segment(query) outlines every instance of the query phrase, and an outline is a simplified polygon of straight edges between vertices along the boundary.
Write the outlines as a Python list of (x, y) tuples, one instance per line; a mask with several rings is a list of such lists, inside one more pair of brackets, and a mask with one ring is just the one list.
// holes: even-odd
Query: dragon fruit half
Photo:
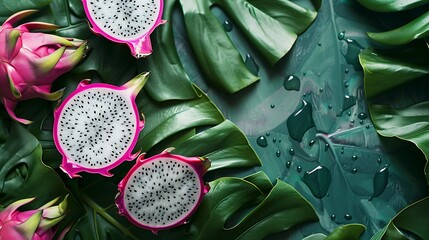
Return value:
[[(0, 240), (52, 240), (55, 234), (53, 227), (59, 223), (65, 216), (67, 205), (67, 197), (58, 205), (52, 206), (58, 201), (58, 197), (41, 207), (35, 210), (30, 210), (21, 212), (17, 209), (35, 199), (33, 197), (32, 198), (19, 200), (11, 204), (0, 212)], [(64, 231), (61, 235), (65, 234)]]
[(162, 153), (144, 160), (144, 154), (140, 155), (136, 163), (124, 178), (118, 185), (119, 193), (116, 197), (115, 201), (120, 213), (134, 224), (142, 228), (150, 230), (155, 234), (160, 230), (171, 228), (186, 223), (190, 216), (197, 208), (203, 197), (209, 190), (209, 185), (205, 185), (201, 176), (210, 168), (210, 162), (207, 158), (193, 157), (187, 157), (170, 154), (167, 150)]
[(109, 171), (124, 161), (136, 159), (138, 153), (133, 154), (132, 151), (137, 141), (139, 133), (144, 128), (144, 120), (141, 121), (135, 101), (136, 96), (148, 79), (148, 73), (142, 73), (123, 85), (117, 86), (101, 83), (88, 84), (87, 80), (82, 81), (76, 90), (70, 94), (54, 112), (54, 141), (58, 150), (62, 154), (63, 158), (60, 168), (71, 177), (78, 177), (77, 173), (83, 171), (91, 173), (97, 173), (106, 176), (112, 176)]
[(165, 23), (161, 18), (163, 9), (163, 0), (127, 0), (123, 1), (119, 0), (82, 0), (86, 15), (91, 25), (92, 31), (103, 36), (112, 41), (127, 44), (131, 50), (132, 55), (137, 58), (143, 57), (152, 54), (152, 49), (150, 35), (158, 25)]
[(15, 27), (12, 26), (25, 17), (37, 11), (35, 10), (26, 10), (17, 13), (8, 18), (3, 24), (0, 29), (0, 100), (4, 105), (9, 115), (14, 119), (27, 125), (31, 121), (17, 117), (14, 112), (15, 107), (19, 101), (35, 98), (42, 98), (50, 100), (58, 100), (62, 95), (62, 90), (51, 93), (51, 84), (57, 77), (70, 70), (81, 60), (85, 53), (86, 43), (83, 41), (75, 39), (67, 39), (54, 35), (37, 32), (29, 32), (33, 30), (53, 30), (58, 27), (52, 24), (40, 22), (28, 22)]

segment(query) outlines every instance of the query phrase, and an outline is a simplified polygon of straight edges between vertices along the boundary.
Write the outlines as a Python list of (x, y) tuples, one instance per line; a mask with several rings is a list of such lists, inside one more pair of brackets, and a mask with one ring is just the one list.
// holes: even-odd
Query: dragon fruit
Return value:
[(67, 197), (59, 205), (53, 206), (58, 200), (58, 197), (41, 207), (35, 210), (31, 210), (20, 212), (18, 208), (34, 200), (34, 198), (30, 198), (19, 200), (11, 204), (0, 212), (0, 239), (5, 240), (13, 239), (14, 240), (52, 240), (55, 234), (53, 227), (59, 223), (65, 216), (67, 205)]
[(85, 12), (91, 26), (92, 31), (103, 36), (112, 41), (120, 43), (126, 43), (129, 47), (133, 56), (139, 58), (152, 54), (152, 47), (150, 39), (150, 35), (158, 25), (165, 23), (161, 18), (163, 9), (163, 0), (127, 0), (123, 1), (117, 0), (82, 0)]
[(118, 86), (102, 83), (89, 84), (89, 80), (83, 80), (75, 91), (70, 94), (54, 112), (54, 129), (53, 127), (54, 141), (57, 148), (63, 157), (60, 168), (72, 178), (80, 176), (76, 173), (83, 171), (91, 173), (96, 173), (106, 176), (113, 176), (109, 171), (124, 161), (134, 159), (138, 156), (139, 152), (133, 154), (132, 152), (137, 140), (139, 133), (144, 128), (144, 120), (141, 121), (135, 101), (136, 96), (148, 79), (148, 73), (142, 73), (123, 85)]
[(9, 115), (15, 120), (24, 124), (28, 124), (32, 121), (17, 117), (14, 110), (19, 101), (35, 98), (41, 98), (54, 101), (58, 99), (63, 95), (61, 90), (51, 93), (51, 85), (54, 80), (64, 73), (72, 69), (84, 56), (86, 49), (86, 42), (75, 39), (68, 39), (53, 35), (37, 32), (29, 32), (33, 30), (53, 30), (58, 27), (52, 24), (40, 22), (28, 22), (15, 27), (12, 26), (25, 17), (37, 11), (35, 10), (26, 10), (17, 13), (8, 18), (3, 24), (0, 29), (0, 71), (0, 100), (4, 105)]
[(186, 223), (190, 216), (197, 208), (203, 197), (209, 190), (209, 185), (205, 185), (201, 176), (210, 168), (210, 162), (207, 158), (193, 157), (187, 157), (171, 154), (167, 150), (160, 154), (144, 160), (144, 153), (138, 157), (137, 162), (130, 170), (118, 186), (119, 192), (116, 197), (115, 201), (120, 214), (125, 216), (132, 223), (142, 228), (150, 230), (155, 234), (160, 230), (172, 228)]

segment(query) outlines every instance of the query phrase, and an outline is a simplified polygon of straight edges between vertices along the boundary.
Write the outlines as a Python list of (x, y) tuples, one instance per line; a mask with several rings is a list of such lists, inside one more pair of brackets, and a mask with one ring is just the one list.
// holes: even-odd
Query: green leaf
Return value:
[(215, 125), (221, 123), (224, 119), (222, 115), (217, 108), (201, 90), (197, 89), (198, 93), (201, 97), (191, 100), (181, 101), (177, 100), (165, 102), (157, 102), (142, 93), (140, 93), (136, 101), (139, 108), (146, 116), (146, 125), (143, 131), (140, 133), (138, 142), (136, 146), (144, 151), (147, 151), (154, 146), (159, 143), (164, 139), (173, 135), (183, 130), (200, 126)]
[[(370, 104), (370, 110), (371, 116), (378, 133), (383, 136), (390, 137), (395, 137), (412, 142), (425, 154), (426, 160), (429, 159), (429, 137), (428, 133), (429, 127), (429, 102), (422, 102), (417, 104), (416, 104), (399, 109), (395, 109), (385, 105), (380, 105)], [(424, 171), (429, 184), (429, 165), (427, 163)]]
[[(1, 136), (0, 139), (7, 137), (7, 140), (0, 144), (0, 184), (1, 188), (0, 203), (3, 207), (15, 201), (25, 198), (30, 198), (35, 197), (35, 200), (25, 206), (34, 209), (39, 207), (57, 197), (65, 197), (71, 193), (65, 187), (63, 182), (56, 172), (42, 162), (42, 149), (36, 138), (27, 131), (26, 129), (14, 122), (10, 126), (10, 130), (0, 132), (7, 136)], [(62, 222), (60, 231), (69, 224), (77, 220), (82, 213), (79, 205), (72, 195), (68, 199), (69, 204), (68, 210), (70, 211)], [(8, 128), (5, 120), (1, 118), (0, 125), (2, 129)]]
[(418, 7), (419, 6), (423, 5), (429, 2), (428, 0), (357, 0), (358, 2), (367, 8), (373, 10), (373, 11), (384, 12), (390, 12), (401, 11)]
[(386, 227), (382, 229), (370, 239), (372, 240), (383, 240), (381, 239), (404, 240), (409, 239), (402, 234), (401, 230), (405, 230), (409, 233), (411, 233), (419, 237), (419, 239), (429, 239), (429, 231), (427, 231), (427, 227), (429, 224), (429, 218), (426, 217), (426, 214), (429, 210), (429, 196), (408, 206), (402, 210), (390, 221)]
[(208, 129), (194, 136), (176, 147), (173, 153), (191, 156), (202, 156), (207, 157), (212, 161), (210, 170), (214, 170), (222, 168), (233, 167), (247, 167), (260, 165), (260, 161), (244, 135), (232, 122), (225, 120), (225, 121), (214, 127)]
[(425, 75), (429, 73), (429, 65), (418, 62), (414, 59), (427, 59), (429, 53), (427, 49), (417, 52), (415, 51), (398, 54), (385, 54), (369, 49), (364, 49), (359, 55), (359, 59), (364, 71), (365, 96), (369, 99), (374, 97), (377, 95), (395, 87)]
[[(220, 5), (237, 24), (249, 40), (260, 52), (264, 57), (272, 65), (284, 56), (292, 47), (297, 38), (299, 33), (309, 26), (316, 16), (315, 12), (309, 11), (289, 1), (265, 1), (264, 4), (257, 2), (259, 7), (269, 12), (273, 17), (265, 13), (245, 0), (216, 0), (215, 3)], [(273, 8), (277, 8), (277, 12), (273, 12)], [(283, 11), (283, 14), (279, 14), (279, 11)], [(304, 21), (296, 24), (300, 20)]]
[(403, 45), (412, 42), (413, 40), (425, 38), (425, 37), (429, 36), (429, 11), (428, 11), (414, 20), (398, 28), (385, 32), (379, 33), (375, 33), (369, 32), (368, 35), (369, 37), (378, 42), (387, 45), (395, 46), (398, 45)]
[(349, 225), (344, 225), (337, 228), (330, 234), (327, 236), (326, 240), (359, 240), (360, 235), (365, 231), (365, 226), (361, 224), (347, 224)]
[(164, 5), (163, 18), (168, 22), (158, 27), (151, 36), (153, 48), (154, 50), (150, 57), (146, 58), (139, 62), (139, 68), (152, 72), (150, 76), (151, 80), (145, 85), (145, 89), (149, 96), (156, 101), (177, 100), (187, 100), (199, 97), (197, 91), (195, 90), (191, 81), (186, 73), (178, 55), (177, 50), (175, 46), (172, 25), (172, 16), (174, 7), (177, 0), (165, 0)]
[(16, 0), (12, 1), (8, 0), (0, 0), (0, 23), (5, 21), (9, 16), (17, 12), (22, 10), (33, 9), (41, 9), (47, 6), (51, 3), (51, 0)]
[(204, 0), (188, 0), (180, 1), (184, 16), (187, 33), (198, 63), (208, 81), (214, 86), (229, 93), (233, 93), (242, 89), (260, 79), (253, 75), (246, 67), (240, 54), (231, 41), (221, 25), (211, 11), (208, 1)]

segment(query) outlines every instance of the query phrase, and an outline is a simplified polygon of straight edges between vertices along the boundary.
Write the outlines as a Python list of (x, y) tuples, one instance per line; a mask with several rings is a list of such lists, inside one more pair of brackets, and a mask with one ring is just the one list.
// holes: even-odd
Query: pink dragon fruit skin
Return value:
[[(159, 231), (176, 227), (187, 223), (187, 221), (192, 214), (196, 211), (204, 196), (210, 189), (209, 185), (204, 183), (201, 175), (205, 174), (211, 165), (210, 161), (206, 158), (196, 157), (187, 157), (169, 153), (173, 148), (164, 151), (160, 154), (151, 157), (147, 159), (144, 159), (145, 154), (142, 154), (138, 157), (135, 165), (130, 169), (128, 173), (121, 181), (118, 185), (118, 189), (119, 191), (115, 199), (116, 205), (120, 214), (126, 217), (132, 223), (144, 229), (151, 230), (155, 235)], [(132, 175), (144, 165), (163, 158), (170, 159), (175, 159), (176, 161), (183, 162), (191, 166), (197, 174), (199, 179), (199, 189), (202, 189), (198, 194), (198, 199), (189, 212), (184, 216), (167, 225), (161, 226), (150, 226), (143, 223), (131, 215), (129, 209), (128, 211), (125, 202), (126, 188), (129, 188), (128, 184), (132, 182)]]
[[(96, 18), (91, 12), (89, 4), (89, 0), (82, 0), (83, 4), (84, 10), (89, 21), (91, 30), (95, 33), (103, 36), (111, 41), (119, 43), (123, 43), (127, 44), (131, 51), (131, 54), (136, 58), (146, 57), (152, 53), (152, 47), (151, 43), (150, 38), (151, 33), (160, 25), (165, 23), (167, 21), (162, 20), (163, 0), (156, 0), (160, 4), (159, 8), (160, 8), (154, 24), (148, 29), (143, 33), (131, 38), (127, 37), (114, 36), (103, 29), (97, 21)], [(139, 10), (143, 12), (144, 8)], [(98, 9), (97, 12), (101, 12)]]
[(59, 99), (62, 95), (62, 90), (51, 93), (51, 85), (54, 80), (64, 73), (70, 70), (83, 58), (86, 48), (86, 42), (75, 39), (67, 39), (54, 35), (42, 33), (30, 32), (33, 30), (54, 30), (58, 28), (56, 25), (40, 22), (28, 22), (15, 27), (13, 25), (25, 17), (37, 11), (35, 10), (26, 10), (17, 13), (8, 18), (3, 24), (0, 29), (0, 46), (5, 46), (0, 48), (0, 100), (4, 105), (9, 115), (15, 120), (24, 124), (29, 124), (31, 121), (17, 117), (13, 111), (19, 101), (35, 98), (41, 98), (53, 101)]
[[(125, 161), (134, 160), (141, 152), (132, 153), (133, 149), (137, 142), (139, 133), (144, 127), (144, 118), (143, 114), (139, 115), (137, 106), (135, 102), (135, 98), (146, 82), (148, 78), (148, 73), (142, 73), (121, 86), (116, 86), (103, 83), (97, 83), (89, 84), (89, 80), (85, 80), (81, 81), (76, 90), (71, 93), (67, 98), (63, 100), (62, 104), (58, 106), (54, 112), (54, 126), (53, 130), (54, 142), (62, 156), (62, 163), (60, 167), (70, 178), (81, 177), (77, 173), (84, 171), (84, 172), (100, 174), (107, 177), (113, 176), (109, 171)], [(135, 116), (136, 128), (134, 137), (127, 151), (122, 154), (118, 159), (109, 165), (97, 168), (88, 168), (77, 163), (65, 149), (60, 139), (59, 130), (61, 114), (64, 110), (66, 103), (82, 92), (90, 91), (92, 89), (107, 89), (122, 92), (130, 99)], [(140, 118), (142, 116), (142, 121)]]
[[(65, 216), (65, 211), (67, 207), (67, 203), (66, 199), (58, 205), (54, 206), (52, 205), (59, 199), (57, 198), (37, 209), (20, 212), (18, 208), (34, 200), (34, 198), (25, 199), (19, 200), (11, 204), (0, 212), (0, 240), (29, 240), (27, 239), (35, 240), (52, 240), (56, 232), (52, 228), (59, 223)], [(64, 232), (59, 236), (62, 236), (66, 233)]]

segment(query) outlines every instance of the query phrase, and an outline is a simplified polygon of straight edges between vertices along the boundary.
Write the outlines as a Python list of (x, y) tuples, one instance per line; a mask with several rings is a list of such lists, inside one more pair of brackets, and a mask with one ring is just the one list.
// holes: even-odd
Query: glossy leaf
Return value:
[(358, 240), (360, 239), (360, 235), (365, 231), (365, 226), (361, 224), (347, 224), (349, 225), (344, 225), (337, 228), (330, 234), (327, 236), (326, 240)]
[(139, 136), (138, 142), (136, 146), (141, 148), (143, 151), (147, 151), (154, 146), (159, 143), (164, 139), (169, 137), (176, 133), (186, 129), (193, 128), (198, 126), (215, 125), (221, 123), (224, 119), (222, 115), (216, 107), (201, 90), (197, 89), (201, 95), (201, 97), (192, 100), (180, 101), (157, 102), (151, 99), (142, 93), (140, 93), (136, 101), (139, 108), (146, 116), (146, 126)]
[(359, 55), (359, 59), (364, 71), (365, 93), (366, 97), (369, 99), (392, 88), (408, 82), (429, 73), (429, 65), (414, 61), (417, 59), (428, 59), (425, 57), (429, 56), (429, 51), (425, 50), (422, 50), (418, 53), (413, 51), (413, 52), (395, 55), (389, 54), (383, 54), (371, 49), (364, 49)]
[(414, 20), (400, 27), (386, 32), (376, 33), (369, 32), (368, 36), (374, 40), (382, 44), (394, 46), (399, 45), (403, 45), (411, 42), (417, 39), (422, 39), (429, 36), (429, 11), (428, 11)]
[(168, 22), (158, 27), (151, 36), (154, 51), (151, 56), (139, 62), (139, 67), (144, 70), (151, 72), (151, 80), (145, 85), (145, 89), (149, 96), (156, 101), (177, 100), (186, 100), (199, 97), (180, 60), (175, 46), (172, 25), (172, 16), (174, 7), (178, 0), (165, 0), (164, 3), (163, 19)]
[[(258, 0), (246, 0), (255, 7), (279, 22), (286, 28), (295, 33), (300, 34), (304, 32), (310, 25), (314, 20), (317, 14), (315, 11), (308, 9), (302, 7), (296, 3), (292, 1), (284, 0), (274, 0), (270, 1)], [(314, 6), (317, 11), (320, 6), (320, 1), (314, 0), (316, 1), (312, 1)]]
[[(429, 157), (429, 150), (428, 146), (429, 138), (428, 132), (429, 128), (428, 114), (429, 108), (429, 102), (422, 102), (417, 104), (416, 104), (399, 109), (395, 109), (385, 105), (370, 105), (371, 116), (378, 133), (387, 137), (398, 137), (405, 140), (413, 142), (425, 155), (427, 160)], [(424, 171), (429, 184), (429, 166), (427, 163)]]
[(253, 75), (246, 67), (240, 54), (231, 41), (216, 18), (211, 12), (209, 2), (205, 0), (186, 0), (180, 1), (182, 7), (187, 33), (189, 37), (191, 45), (198, 63), (208, 81), (210, 81), (212, 85), (229, 93), (233, 93), (242, 89), (259, 80), (259, 77)]
[(302, 239), (303, 240), (359, 240), (361, 235), (365, 230), (366, 229), (364, 225), (360, 224), (349, 224), (345, 225), (342, 225), (338, 227), (331, 233), (327, 236), (326, 235), (321, 233), (313, 234)]
[[(259, 9), (250, 4), (244, 0), (217, 0), (216, 3), (222, 7), (246, 35), (250, 42), (254, 45), (270, 64), (274, 64), (290, 50), (298, 36), (296, 32), (284, 25), (279, 21), (266, 14)], [(314, 20), (315, 13), (312, 17)], [(272, 4), (267, 2), (266, 4)], [(304, 24), (300, 24), (302, 27)]]
[[(181, 239), (200, 240), (205, 239), (209, 240), (214, 239), (237, 239), (256, 240), (263, 239), (270, 234), (289, 229), (294, 226), (301, 223), (317, 220), (317, 216), (312, 208), (309, 204), (299, 193), (286, 183), (278, 181), (267, 195), (266, 195), (254, 184), (243, 179), (235, 178), (221, 178), (210, 183), (211, 188), (210, 192), (206, 195), (194, 217), (191, 218), (190, 225), (186, 233), (173, 231), (166, 235), (164, 239)], [(268, 181), (264, 174), (260, 174), (248, 180)]]
[(51, 0), (16, 0), (12, 1), (8, 0), (0, 0), (0, 23), (1, 23), (6, 20), (9, 16), (19, 11), (29, 9), (41, 9), (47, 6), (51, 3)]
[(402, 234), (401, 230), (405, 230), (409, 233), (413, 234), (421, 239), (429, 239), (429, 231), (427, 231), (427, 227), (429, 224), (429, 218), (425, 217), (421, 217), (422, 213), (427, 213), (429, 209), (429, 198), (427, 197), (412, 204), (408, 206), (399, 212), (388, 224), (388, 225), (371, 238), (371, 240), (379, 240), (383, 239), (402, 240), (409, 239)]
[[(0, 117), (0, 127), (9, 131), (1, 131), (1, 134), (7, 136), (1, 136), (0, 139), (7, 138), (4, 142), (0, 143), (0, 183), (1, 187), (0, 202), (0, 206), (6, 206), (11, 203), (24, 198), (34, 198), (36, 199), (27, 205), (31, 208), (37, 208), (57, 197), (64, 197), (70, 194), (65, 187), (63, 182), (56, 172), (42, 162), (42, 149), (36, 138), (32, 135), (24, 128), (16, 123), (12, 123), (9, 127), (6, 120)], [(69, 224), (75, 221), (79, 218), (82, 213), (80, 207), (73, 196), (68, 196), (68, 206), (69, 212), (66, 217), (62, 222), (61, 230)]]
[(428, 0), (357, 0), (358, 2), (367, 8), (373, 10), (373, 11), (384, 12), (388, 12), (401, 11), (418, 7), (419, 6), (423, 5), (429, 2)]
[(225, 120), (225, 121), (214, 127), (208, 129), (194, 136), (176, 147), (176, 149), (172, 152), (175, 153), (190, 156), (203, 156), (207, 157), (212, 161), (210, 170), (213, 170), (230, 167), (245, 167), (256, 166), (261, 164), (259, 159), (244, 135), (232, 122)]

